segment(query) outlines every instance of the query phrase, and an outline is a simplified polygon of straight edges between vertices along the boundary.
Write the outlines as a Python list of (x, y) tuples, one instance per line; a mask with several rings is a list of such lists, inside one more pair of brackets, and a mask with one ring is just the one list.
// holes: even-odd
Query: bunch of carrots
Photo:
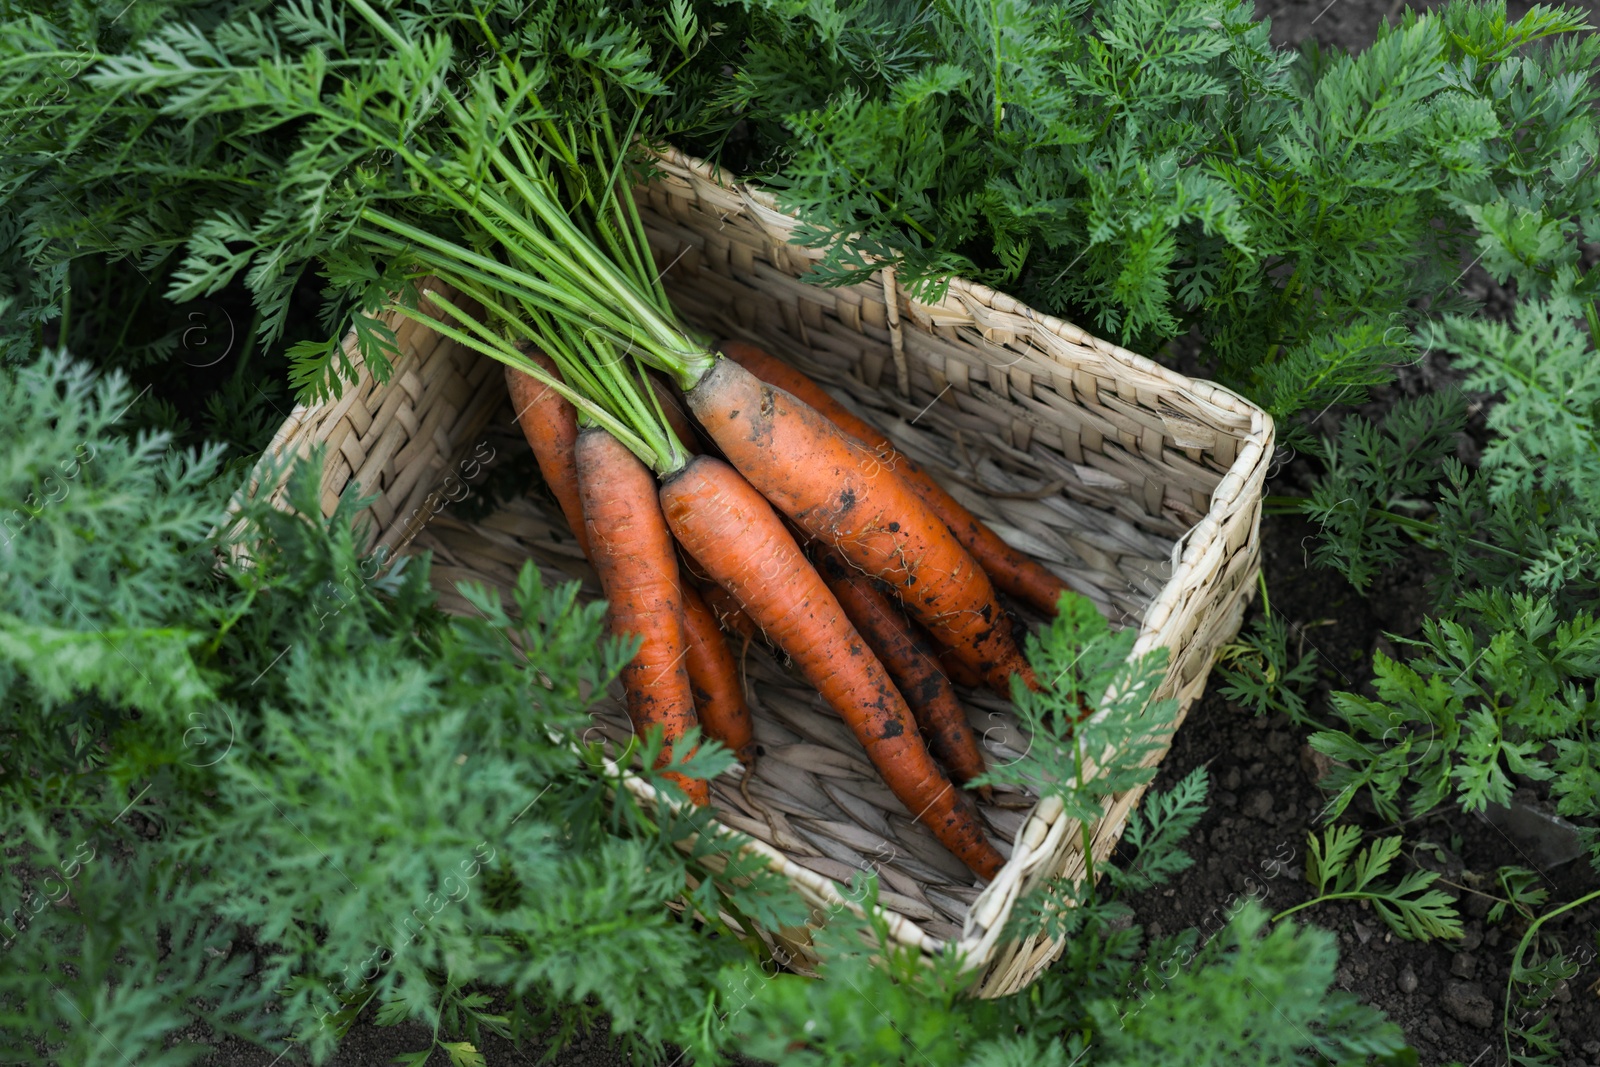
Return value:
[[(984, 761), (946, 676), (1010, 693), (1011, 678), (1035, 685), (995, 587), (1053, 613), (1065, 586), (1057, 577), (1008, 547), (887, 441), (803, 376), (752, 346), (711, 345), (680, 324), (663, 287), (633, 196), (641, 100), (627, 128), (614, 127), (616, 80), (596, 70), (565, 84), (595, 87), (587, 110), (554, 91), (550, 64), (499, 53), (457, 96), (444, 92), (425, 123), (410, 123), (387, 145), (406, 169), (404, 195), (366, 199), (341, 239), (421, 282), (434, 277), (460, 294), (399, 301), (400, 313), (506, 365), (520, 421), (546, 479), (603, 585), (614, 633), (639, 635), (641, 648), (623, 672), (627, 707), (637, 731), (664, 731), (663, 760), (696, 723), (748, 763), (754, 759), (752, 726), (735, 660), (718, 621), (763, 633), (845, 720), (896, 797), (978, 876), (991, 879), (1002, 863), (963, 784), (983, 773)], [(678, 775), (677, 785), (698, 805), (708, 802), (708, 783)]]
[[(733, 341), (681, 396), (692, 420), (665, 387), (659, 395), (665, 421), (690, 456), (673, 469), (656, 472), (603, 428), (579, 429), (577, 410), (557, 389), (512, 366), (506, 372), (513, 403), (542, 473), (602, 583), (613, 632), (638, 635), (642, 646), (623, 674), (627, 708), (638, 733), (658, 726), (665, 734), (664, 763), (677, 740), (696, 723), (750, 767), (756, 758), (753, 729), (738, 666), (720, 626), (747, 638), (759, 629), (847, 722), (896, 796), (976, 873), (990, 879), (1004, 861), (986, 838), (969, 796), (955, 787), (983, 774), (985, 761), (948, 676), (1008, 693), (1012, 675), (1035, 684), (994, 588), (1053, 613), (1065, 583), (1000, 539), (874, 428), (857, 418), (804, 375), (754, 346)], [(672, 776), (696, 805), (709, 799), (705, 781)], [(529, 356), (553, 380), (560, 372), (549, 356)]]

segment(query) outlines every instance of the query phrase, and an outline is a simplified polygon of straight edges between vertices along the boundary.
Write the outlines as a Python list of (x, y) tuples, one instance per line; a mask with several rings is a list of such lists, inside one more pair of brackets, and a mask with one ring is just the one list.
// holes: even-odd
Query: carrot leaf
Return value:
[(1059, 798), (1070, 818), (1088, 822), (1099, 818), (1108, 797), (1147, 784), (1155, 774), (1150, 757), (1165, 746), (1173, 726), (1178, 702), (1156, 695), (1165, 678), (1168, 651), (1162, 647), (1134, 657), (1135, 629), (1114, 630), (1085, 598), (1064, 595), (1058, 615), (1048, 628), (1029, 638), (1027, 653), (1042, 688), (1035, 693), (1014, 678), (1012, 698), (1026, 737), (1012, 743), (1025, 752), (1012, 763), (995, 763), (974, 785), (1009, 783), (1023, 786), (1045, 797)]

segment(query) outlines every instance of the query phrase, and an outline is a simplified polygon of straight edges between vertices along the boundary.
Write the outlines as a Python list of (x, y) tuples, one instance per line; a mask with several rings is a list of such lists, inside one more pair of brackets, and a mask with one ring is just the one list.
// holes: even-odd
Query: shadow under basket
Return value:
[[(712, 335), (750, 340), (799, 367), (940, 477), (952, 493), (1004, 538), (1050, 567), (1116, 624), (1139, 627), (1134, 656), (1165, 645), (1172, 654), (1158, 697), (1178, 699), (1180, 717), (1200, 694), (1218, 649), (1236, 634), (1257, 573), (1260, 505), (1274, 429), (1265, 413), (1224, 388), (1185, 377), (984, 287), (955, 280), (938, 305), (913, 301), (886, 269), (867, 284), (825, 289), (801, 280), (817, 253), (786, 243), (795, 221), (759, 190), (725, 179), (699, 161), (673, 153), (659, 160), (662, 175), (636, 194), (657, 263), (683, 321)], [(713, 783), (712, 804), (815, 906), (818, 923), (849, 904), (843, 886), (861, 870), (877, 870), (891, 936), (928, 954), (956, 946), (967, 955), (977, 995), (997, 996), (1023, 989), (1058, 956), (1062, 945), (1041, 937), (1003, 941), (1005, 922), (1019, 896), (1050, 878), (1085, 874), (1081, 829), (1055, 802), (1004, 789), (981, 808), (1006, 866), (984, 887), (889, 793), (842, 719), (755, 643), (748, 656), (749, 692), (763, 755), (745, 790), (737, 767)], [(353, 483), (378, 498), (369, 511), (375, 548), (434, 554), (433, 579), (446, 611), (470, 612), (455, 583), (475, 580), (508, 595), (520, 567), (532, 558), (550, 581), (578, 579), (593, 598), (600, 590), (556, 506), (541, 485), (474, 522), (451, 510), (484, 468), (527, 451), (507, 398), (501, 365), (392, 314), (402, 354), (387, 384), (377, 384), (364, 368), (336, 401), (294, 411), (268, 448), (273, 455), (327, 446), (322, 502), (326, 514)], [(992, 760), (1015, 759), (1028, 744), (1007, 702), (986, 693), (959, 691)], [(1090, 835), (1097, 864), (1111, 852), (1143, 790), (1108, 796)], [(814, 961), (806, 929), (758, 931), (800, 969)], [(615, 743), (631, 734), (616, 692), (595, 707), (595, 726)], [(628, 775), (628, 789), (649, 793), (648, 785)], [(1032, 627), (1044, 620), (1012, 605)]]

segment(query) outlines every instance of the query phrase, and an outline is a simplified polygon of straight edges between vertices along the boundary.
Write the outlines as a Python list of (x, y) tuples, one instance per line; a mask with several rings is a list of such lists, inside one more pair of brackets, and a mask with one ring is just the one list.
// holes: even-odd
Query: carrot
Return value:
[[(533, 450), (539, 467), (585, 556), (589, 555), (573, 451), (578, 435), (576, 412), (572, 405), (552, 389), (531, 376), (508, 365), (505, 371), (506, 382), (516, 417)], [(556, 366), (548, 356), (539, 352), (527, 352), (529, 357), (551, 375), (559, 377)]]
[(813, 536), (836, 546), (854, 565), (888, 582), (917, 620), (1002, 694), (1009, 694), (1009, 677), (1015, 673), (1034, 686), (1032, 672), (1011, 634), (1010, 623), (988, 579), (947, 528), (878, 457), (811, 408), (782, 389), (766, 385), (731, 359), (719, 359), (687, 395), (692, 412), (731, 463), (771, 502)]
[[(686, 662), (682, 599), (675, 547), (657, 499), (656, 480), (648, 468), (606, 430), (587, 429), (579, 433), (573, 452), (590, 557), (608, 602), (608, 624), (613, 634), (640, 634), (642, 646), (622, 672), (627, 709), (638, 735), (659, 724), (667, 740), (657, 766), (671, 758), (673, 743), (698, 722)], [(669, 778), (698, 806), (709, 801), (708, 783), (673, 773)]]
[(983, 684), (983, 678), (961, 661), (950, 649), (941, 647), (936, 650), (936, 656), (945, 674), (954, 684), (970, 688), (975, 688)]
[(759, 628), (751, 621), (735, 598), (714, 581), (709, 581), (701, 591), (703, 599), (724, 631), (747, 641), (760, 636)]
[(784, 389), (820, 412), (846, 433), (879, 452), (884, 460), (946, 525), (989, 576), (996, 587), (1053, 617), (1057, 612), (1061, 595), (1070, 587), (1055, 574), (1005, 542), (944, 489), (930, 474), (914, 461), (895, 450), (888, 437), (852, 413), (807, 376), (756, 346), (733, 340), (723, 342), (719, 349), (769, 385)]
[(770, 503), (729, 464), (703, 454), (662, 480), (660, 497), (667, 521), (682, 547), (740, 602), (747, 614), (786, 652), (802, 675), (846, 721), (893, 793), (937, 838), (981, 878), (992, 878), (1004, 861), (984, 835), (974, 804), (936, 765), (919, 735), (909, 708), (786, 529)]
[(751, 714), (746, 701), (739, 667), (718, 625), (716, 617), (690, 583), (684, 583), (681, 588), (683, 607), (683, 627), (687, 648), (686, 664), (692, 693), (700, 721), (707, 734), (727, 747), (745, 766), (753, 766), (757, 758)]
[(912, 710), (929, 743), (929, 747), (957, 783), (964, 784), (985, 771), (985, 762), (966, 716), (929, 643), (917, 634), (903, 612), (833, 548), (815, 541), (812, 556), (820, 575), (839, 601), (847, 617), (881, 661)]

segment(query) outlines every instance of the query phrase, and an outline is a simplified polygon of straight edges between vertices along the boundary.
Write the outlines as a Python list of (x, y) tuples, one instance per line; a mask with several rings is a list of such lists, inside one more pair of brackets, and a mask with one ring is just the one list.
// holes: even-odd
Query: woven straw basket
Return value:
[[(1201, 693), (1217, 650), (1236, 633), (1257, 572), (1260, 501), (1274, 429), (1263, 412), (1222, 387), (1191, 380), (981, 286), (955, 281), (937, 306), (911, 300), (887, 269), (872, 283), (828, 290), (800, 280), (816, 253), (786, 243), (795, 222), (764, 192), (730, 182), (700, 162), (675, 153), (659, 160), (664, 176), (638, 192), (648, 237), (674, 303), (688, 325), (757, 343), (805, 370), (922, 463), (1002, 536), (1050, 566), (1116, 623), (1140, 627), (1134, 655), (1168, 646), (1170, 669), (1158, 696), (1177, 698), (1181, 715)], [(816, 922), (854, 905), (842, 888), (860, 870), (876, 870), (891, 936), (931, 954), (955, 943), (972, 966), (976, 994), (995, 997), (1022, 989), (1056, 958), (1061, 946), (1038, 937), (1005, 943), (1001, 930), (1018, 897), (1053, 876), (1082, 877), (1081, 829), (1061, 815), (1061, 804), (1002, 790), (982, 809), (1007, 864), (984, 888), (891, 796), (845, 725), (812, 691), (759, 649), (751, 649), (746, 668), (762, 757), (745, 790), (737, 767), (712, 785), (724, 825), (741, 832), (816, 908)], [(455, 583), (475, 579), (508, 595), (518, 569), (531, 557), (549, 580), (580, 579), (591, 596), (600, 591), (554, 504), (541, 486), (477, 522), (451, 512), (485, 466), (525, 451), (497, 363), (396, 318), (401, 357), (389, 382), (380, 386), (366, 373), (335, 402), (294, 411), (268, 449), (274, 455), (327, 446), (322, 502), (326, 513), (351, 486), (378, 496), (370, 511), (374, 546), (433, 553), (433, 575), (445, 611), (470, 612)], [(992, 760), (1017, 759), (1028, 743), (1005, 701), (964, 689), (969, 715)], [(1104, 798), (1104, 815), (1091, 830), (1096, 861), (1112, 851), (1142, 790)], [(806, 929), (758, 932), (802, 972), (813, 962)], [(629, 738), (628, 721), (614, 693), (595, 710), (595, 729), (614, 744)], [(628, 789), (648, 795), (649, 786), (627, 774)]]

